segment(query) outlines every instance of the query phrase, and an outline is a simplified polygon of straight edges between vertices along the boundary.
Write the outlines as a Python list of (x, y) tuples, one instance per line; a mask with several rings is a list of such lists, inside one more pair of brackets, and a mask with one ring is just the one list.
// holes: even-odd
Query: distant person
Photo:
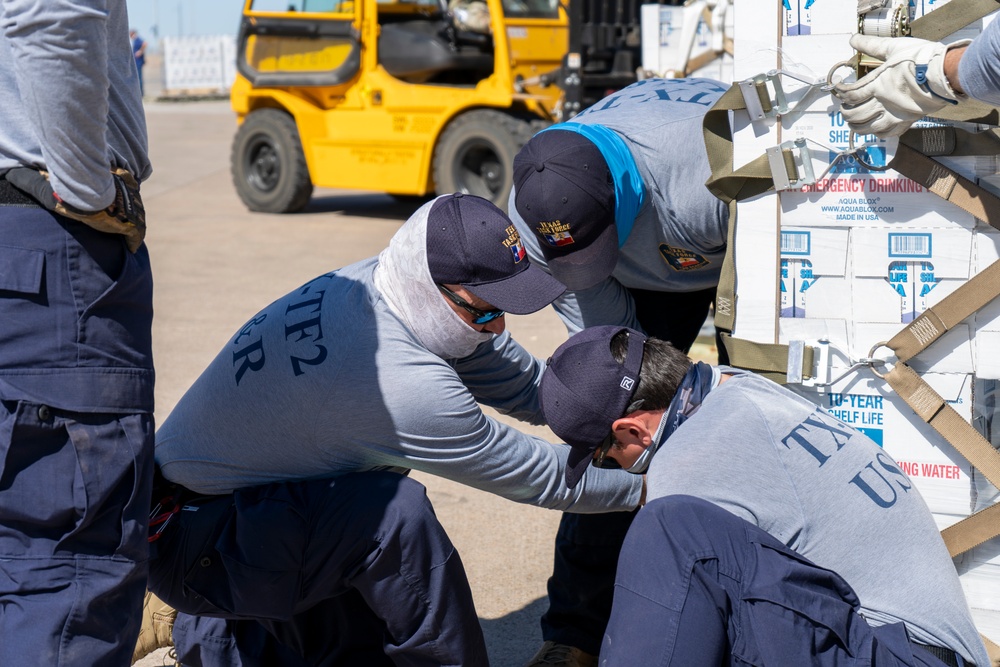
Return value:
[(449, 11), (453, 16), (456, 27), (460, 30), (485, 34), (491, 34), (489, 11), (486, 3), (481, 0), (450, 0), (449, 5)]
[(153, 468), (152, 274), (143, 236), (146, 222), (137, 184), (150, 176), (145, 118), (128, 41), (126, 0), (52, 0), (0, 3), (0, 108), (4, 109), (0, 130), (0, 666), (48, 665), (120, 667), (129, 665), (139, 628), (147, 573), (147, 523)]
[(145, 62), (145, 53), (147, 46), (146, 41), (138, 35), (138, 33), (133, 27), (129, 33), (133, 53), (138, 74), (140, 93), (144, 95), (144, 87), (143, 70)]

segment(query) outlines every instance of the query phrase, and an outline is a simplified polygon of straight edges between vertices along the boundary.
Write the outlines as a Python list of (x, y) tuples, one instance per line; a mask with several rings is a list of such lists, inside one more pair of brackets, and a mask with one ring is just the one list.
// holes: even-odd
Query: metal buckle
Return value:
[(814, 184), (816, 179), (812, 166), (812, 155), (805, 138), (798, 138), (766, 149), (767, 158), (776, 191), (795, 189)]
[[(835, 353), (841, 357), (850, 361), (850, 357), (846, 353), (835, 346), (827, 339), (819, 339), (815, 348), (815, 368), (813, 377), (804, 379), (796, 383), (804, 386), (822, 389), (832, 387), (848, 376), (863, 368), (869, 368), (876, 377), (883, 378), (883, 374), (875, 369), (884, 367), (886, 363), (885, 359), (873, 357), (874, 353), (879, 347), (884, 346), (884, 342), (876, 344), (870, 351), (868, 356), (857, 360), (835, 377), (831, 378), (832, 362), (832, 354)], [(789, 382), (792, 382), (792, 374), (793, 343), (800, 350), (804, 345), (804, 341), (789, 341)], [(801, 367), (801, 356), (797, 362)], [(797, 356), (802, 353), (796, 350)]]
[[(790, 114), (799, 106), (810, 103), (811, 92), (815, 89), (826, 90), (826, 80), (820, 80), (808, 79), (786, 70), (772, 70), (739, 82), (740, 89), (743, 96), (748, 114), (753, 122), (774, 118)], [(810, 87), (798, 103), (793, 107), (789, 105), (781, 82), (781, 77), (788, 77), (806, 84)]]

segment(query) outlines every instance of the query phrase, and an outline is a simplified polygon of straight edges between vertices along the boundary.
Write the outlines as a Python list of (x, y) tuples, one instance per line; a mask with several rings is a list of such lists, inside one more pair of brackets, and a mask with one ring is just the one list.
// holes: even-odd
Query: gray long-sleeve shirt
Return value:
[(977, 38), (969, 46), (962, 56), (959, 67), (959, 81), (965, 93), (974, 98), (1000, 107), (1000, 21), (994, 19)]
[[(647, 192), (647, 200), (638, 214), (611, 277), (588, 289), (565, 293), (552, 304), (571, 334), (587, 326), (614, 324), (642, 330), (635, 316), (635, 305), (626, 288), (668, 292), (689, 292), (717, 286), (727, 241), (728, 208), (704, 187), (710, 173), (702, 135), (702, 120), (705, 113), (728, 88), (718, 81), (700, 79), (649, 79), (638, 82), (603, 99), (572, 119), (574, 123), (603, 125), (620, 135), (634, 158)], [(509, 199), (509, 214), (520, 234), (533, 264), (547, 267), (537, 237), (516, 211), (514, 189)]]
[(836, 571), (852, 586), (861, 601), (863, 615), (875, 625), (904, 621), (912, 637), (926, 644), (948, 646), (982, 667), (990, 664), (973, 621), (954, 566), (930, 512), (914, 485), (885, 452), (866, 436), (839, 421), (809, 401), (760, 376), (746, 373), (733, 376), (708, 394), (698, 411), (667, 438), (653, 459), (647, 472), (649, 499), (680, 493), (703, 498), (758, 526), (816, 564)]
[(141, 182), (152, 172), (147, 155), (146, 127), (135, 64), (128, 36), (128, 20), (125, 0), (5, 0), (0, 5), (0, 109), (4, 110), (0, 130), (0, 175), (17, 166), (44, 167), (50, 172), (53, 189), (66, 203), (88, 212), (105, 208), (114, 200), (114, 187), (110, 172), (115, 166), (130, 170)]
[(520, 502), (581, 513), (632, 509), (638, 505), (642, 479), (622, 471), (595, 470), (573, 491), (565, 487), (564, 471), (568, 447), (530, 436), (485, 415), (476, 401), (533, 424), (541, 421), (537, 390), (544, 365), (505, 333), (481, 345), (469, 357), (447, 361), (429, 352), (388, 306), (373, 283), (374, 258), (319, 277), (262, 310), (237, 333), (184, 396), (157, 432), (156, 459), (166, 477), (198, 492), (215, 494), (274, 481), (330, 477), (345, 473), (384, 469), (415, 469), (440, 476)]

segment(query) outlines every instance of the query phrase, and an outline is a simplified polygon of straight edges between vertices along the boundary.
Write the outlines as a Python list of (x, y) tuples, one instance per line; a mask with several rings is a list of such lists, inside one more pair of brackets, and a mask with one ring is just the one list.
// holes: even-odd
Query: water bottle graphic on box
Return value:
[(934, 265), (930, 260), (932, 256), (932, 236), (928, 233), (890, 233), (888, 237), (890, 262), (887, 268), (886, 282), (900, 296), (901, 323), (909, 323), (927, 309), (927, 297), (938, 283), (934, 273)]

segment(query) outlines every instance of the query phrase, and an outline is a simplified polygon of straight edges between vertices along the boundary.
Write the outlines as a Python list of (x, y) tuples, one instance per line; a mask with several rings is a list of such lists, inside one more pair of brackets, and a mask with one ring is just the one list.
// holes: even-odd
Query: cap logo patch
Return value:
[(631, 391), (634, 385), (635, 380), (627, 376), (624, 376), (620, 384), (621, 388), (627, 391)]
[(558, 247), (573, 244), (574, 240), (570, 232), (570, 224), (558, 220), (554, 221), (540, 222), (535, 232), (549, 245), (553, 247)]
[(503, 241), (503, 245), (512, 252), (515, 264), (518, 263), (526, 257), (526, 251), (519, 234), (515, 227), (512, 225), (505, 230), (507, 234), (507, 238)]
[(664, 243), (659, 244), (659, 251), (666, 262), (676, 271), (688, 271), (698, 269), (711, 264), (705, 257), (686, 249), (674, 247)]

